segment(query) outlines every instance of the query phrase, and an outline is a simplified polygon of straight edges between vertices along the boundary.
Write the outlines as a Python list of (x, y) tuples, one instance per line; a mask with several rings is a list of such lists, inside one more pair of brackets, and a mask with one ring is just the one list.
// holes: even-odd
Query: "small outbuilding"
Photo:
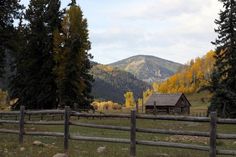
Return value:
[(148, 113), (167, 114), (189, 114), (190, 112), (190, 108), (191, 104), (190, 103), (187, 99), (185, 95), (183, 93), (177, 94), (158, 94), (156, 93), (151, 95), (144, 105), (145, 107), (145, 112)]

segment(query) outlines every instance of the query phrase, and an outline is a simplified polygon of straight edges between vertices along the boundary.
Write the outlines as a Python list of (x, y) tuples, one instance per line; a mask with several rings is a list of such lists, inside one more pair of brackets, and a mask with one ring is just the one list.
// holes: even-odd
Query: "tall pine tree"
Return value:
[(93, 78), (89, 71), (91, 69), (90, 60), (93, 57), (88, 52), (91, 48), (89, 39), (88, 38), (87, 20), (83, 16), (82, 12), (79, 6), (77, 6), (74, 0), (72, 0), (70, 7), (67, 11), (62, 23), (62, 33), (58, 32), (59, 31), (55, 32), (55, 53), (54, 57), (56, 62), (56, 65), (54, 70), (57, 76), (57, 83), (59, 99), (59, 106), (63, 107), (67, 105), (74, 109), (83, 108), (89, 107), (93, 97), (90, 95), (91, 91)]
[(219, 26), (215, 31), (219, 34), (217, 39), (213, 43), (216, 47), (215, 55), (216, 61), (214, 70), (212, 74), (211, 85), (210, 91), (214, 94), (213, 95), (211, 100), (211, 104), (209, 108), (210, 111), (217, 110), (219, 116), (224, 117), (236, 117), (236, 0), (220, 0), (223, 4), (223, 11), (220, 11), (220, 16), (219, 20), (214, 21)]
[(2, 77), (4, 72), (4, 59), (6, 51), (13, 51), (14, 49), (14, 36), (16, 32), (16, 31), (13, 25), (14, 19), (19, 19), (20, 14), (20, 10), (24, 7), (20, 5), (18, 0), (1, 0), (0, 3), (0, 77)]
[[(57, 105), (56, 86), (55, 77), (53, 73), (53, 68), (55, 65), (53, 58), (53, 32), (58, 29), (60, 29), (61, 16), (61, 12), (59, 11), (60, 5), (60, 0), (31, 0), (28, 9), (26, 10), (26, 14), (25, 18), (29, 23), (27, 27), (28, 31), (26, 37), (25, 47), (24, 51), (19, 54), (16, 67), (16, 74), (13, 79), (11, 86), (12, 97), (19, 98), (15, 108), (19, 108), (20, 105), (24, 105), (30, 109), (36, 109), (55, 108)], [(17, 79), (19, 78), (25, 78), (23, 79)]]

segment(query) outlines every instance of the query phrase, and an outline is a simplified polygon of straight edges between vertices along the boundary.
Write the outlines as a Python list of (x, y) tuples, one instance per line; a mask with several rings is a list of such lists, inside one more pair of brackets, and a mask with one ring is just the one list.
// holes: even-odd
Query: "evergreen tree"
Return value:
[(70, 7), (67, 11), (62, 24), (62, 33), (58, 32), (60, 31), (55, 32), (55, 53), (54, 57), (56, 62), (56, 65), (54, 71), (57, 76), (57, 83), (59, 99), (60, 103), (59, 104), (60, 107), (67, 105), (74, 109), (83, 108), (89, 107), (91, 102), (93, 98), (90, 94), (91, 93), (93, 77), (89, 72), (90, 68), (91, 70), (90, 59), (93, 57), (88, 52), (91, 48), (89, 39), (88, 38), (87, 20), (84, 18), (80, 7), (75, 4), (75, 0), (71, 2)]
[[(26, 79), (26, 70), (24, 69), (28, 68), (26, 62), (26, 57), (28, 57), (28, 55), (26, 51), (27, 35), (29, 31), (29, 29), (25, 26), (27, 25), (22, 25), (22, 18), (19, 26), (17, 29), (17, 33), (15, 34), (15, 38), (17, 42), (16, 44), (18, 45), (17, 51), (14, 52), (14, 64), (12, 64), (13, 76), (10, 77), (10, 81), (9, 85), (10, 93), (11, 98), (19, 98), (17, 102), (17, 104), (21, 105), (23, 105), (23, 100), (25, 91), (23, 91), (24, 88), (27, 83), (25, 77)], [(18, 108), (20, 107), (17, 105), (17, 109)]]
[[(36, 109), (55, 108), (57, 104), (55, 76), (54, 76), (52, 71), (55, 64), (53, 58), (53, 32), (59, 28), (61, 20), (60, 21), (61, 12), (59, 11), (60, 5), (60, 0), (31, 0), (28, 9), (26, 10), (26, 14), (25, 18), (29, 23), (27, 27), (28, 31), (26, 37), (27, 41), (25, 43), (24, 52), (20, 53), (17, 61), (16, 70), (16, 74), (13, 79), (11, 86), (12, 97), (18, 98), (18, 101), (15, 107), (19, 108), (20, 105), (24, 105), (30, 109)], [(18, 78), (24, 78), (23, 80)]]
[(213, 43), (216, 47), (215, 55), (216, 61), (212, 76), (211, 81), (210, 91), (213, 92), (213, 95), (209, 109), (208, 111), (217, 110), (219, 116), (224, 117), (236, 117), (236, 74), (236, 17), (236, 0), (220, 0), (223, 4), (224, 10), (220, 12), (220, 16), (219, 20), (214, 21), (219, 26), (215, 31), (219, 34), (217, 39)]
[(19, 18), (20, 14), (20, 9), (24, 8), (22, 7), (24, 6), (20, 5), (18, 0), (1, 0), (0, 3), (0, 77), (2, 77), (4, 72), (4, 58), (6, 50), (11, 51), (14, 49), (13, 39), (14, 40), (15, 29), (13, 25), (14, 19), (15, 19)]
[(56, 108), (58, 102), (56, 92), (57, 88), (56, 83), (55, 81), (56, 77), (53, 73), (53, 69), (55, 65), (53, 58), (54, 37), (53, 36), (55, 30), (60, 30), (61, 20), (62, 16), (62, 12), (60, 10), (60, 0), (47, 0), (46, 3), (45, 20), (44, 24), (46, 32), (45, 36), (46, 36), (44, 48), (45, 48), (45, 52), (43, 54), (43, 60), (40, 71), (39, 70), (38, 74), (41, 78), (39, 83), (40, 85), (40, 92), (37, 98), (39, 106), (40, 104), (42, 108)]

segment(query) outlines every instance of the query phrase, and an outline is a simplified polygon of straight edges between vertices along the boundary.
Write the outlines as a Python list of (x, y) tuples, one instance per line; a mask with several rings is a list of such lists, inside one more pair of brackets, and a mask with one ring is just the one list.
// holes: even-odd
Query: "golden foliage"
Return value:
[(201, 58), (196, 58), (195, 60), (191, 60), (181, 71), (170, 77), (170, 78), (163, 82), (159, 84), (157, 83), (153, 83), (153, 89), (155, 92), (164, 93), (193, 93), (197, 91), (200, 87), (208, 84), (210, 79), (210, 77), (214, 64), (215, 61), (214, 56), (214, 51), (209, 51), (206, 55)]
[(122, 106), (120, 104), (112, 102), (113, 101), (95, 101), (92, 103), (92, 107), (93, 106), (95, 110), (101, 111), (108, 110), (121, 110), (122, 108)]
[(124, 94), (125, 100), (125, 107), (128, 108), (134, 108), (135, 106), (135, 102), (133, 92), (129, 91)]
[(145, 103), (148, 99), (154, 92), (153, 90), (149, 89), (147, 89), (147, 90), (143, 92), (143, 103)]
[(106, 72), (112, 72), (113, 71), (113, 67), (106, 65), (99, 64), (98, 66), (97, 64), (97, 67), (105, 71)]
[(9, 109), (10, 105), (9, 103), (10, 103), (8, 99), (8, 93), (4, 91), (3, 92), (0, 88), (0, 110), (4, 110)]

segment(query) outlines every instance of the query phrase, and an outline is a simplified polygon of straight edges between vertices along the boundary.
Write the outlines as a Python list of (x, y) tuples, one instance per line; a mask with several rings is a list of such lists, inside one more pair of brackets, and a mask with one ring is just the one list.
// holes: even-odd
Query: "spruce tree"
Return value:
[[(13, 98), (18, 98), (17, 104), (15, 106), (16, 110), (21, 105), (25, 105), (29, 109), (41, 109), (56, 108), (57, 104), (56, 89), (55, 77), (53, 74), (53, 68), (55, 65), (53, 58), (53, 32), (58, 29), (59, 29), (61, 20), (60, 21), (61, 12), (59, 11), (60, 5), (60, 0), (31, 0), (29, 6), (29, 7), (26, 11), (25, 20), (27, 20), (29, 24), (27, 25), (28, 31), (26, 37), (27, 41), (25, 42), (25, 46), (24, 51), (22, 51), (18, 58), (16, 68), (16, 74), (13, 79), (11, 86), (11, 92)], [(18, 78), (24, 78), (23, 80)]]
[(61, 19), (62, 17), (62, 13), (60, 10), (60, 1), (58, 0), (48, 0), (44, 18), (45, 18), (44, 26), (45, 26), (46, 33), (45, 46), (44, 44), (45, 51), (43, 55), (43, 60), (40, 71), (38, 73), (41, 78), (39, 83), (40, 85), (40, 92), (37, 98), (39, 106), (40, 104), (42, 108), (56, 108), (58, 103), (56, 91), (57, 89), (56, 83), (55, 81), (56, 77), (53, 73), (53, 69), (55, 65), (53, 58), (54, 37), (53, 36), (55, 30), (60, 30)]
[(236, 0), (220, 0), (223, 4), (223, 11), (220, 11), (220, 16), (219, 20), (214, 21), (219, 26), (215, 31), (219, 34), (217, 39), (213, 43), (216, 47), (215, 55), (216, 61), (214, 69), (212, 74), (210, 90), (213, 94), (210, 107), (208, 111), (217, 110), (219, 116), (224, 117), (236, 117), (236, 59)]
[(23, 9), (23, 6), (19, 4), (19, 1), (17, 0), (1, 0), (0, 3), (0, 77), (2, 77), (4, 72), (4, 59), (6, 51), (10, 51), (14, 50), (14, 36), (16, 31), (13, 25), (14, 19), (19, 19), (20, 14), (20, 10)]
[(84, 18), (80, 7), (75, 4), (75, 0), (71, 2), (70, 7), (67, 11), (62, 23), (62, 36), (59, 32), (55, 32), (55, 62), (56, 60), (55, 72), (57, 76), (57, 83), (59, 99), (59, 106), (63, 107), (67, 105), (74, 109), (83, 108), (89, 107), (93, 97), (90, 95), (92, 87), (93, 76), (88, 72), (91, 69), (90, 60), (93, 57), (88, 52), (90, 49), (90, 42), (88, 38), (87, 20)]
[[(16, 30), (15, 37), (15, 45), (17, 45), (13, 55), (14, 61), (15, 62), (11, 65), (11, 69), (13, 73), (13, 74), (9, 79), (10, 83), (9, 84), (10, 93), (12, 98), (18, 98), (17, 93), (21, 93), (19, 92), (15, 92), (19, 90), (20, 88), (16, 84), (25, 82), (24, 81), (24, 77), (19, 73), (22, 66), (24, 56), (26, 55), (24, 54), (26, 49), (27, 35), (28, 30), (25, 24), (22, 24), (24, 14), (22, 12), (22, 16), (21, 16), (19, 25)], [(24, 71), (23, 69), (22, 71)]]

